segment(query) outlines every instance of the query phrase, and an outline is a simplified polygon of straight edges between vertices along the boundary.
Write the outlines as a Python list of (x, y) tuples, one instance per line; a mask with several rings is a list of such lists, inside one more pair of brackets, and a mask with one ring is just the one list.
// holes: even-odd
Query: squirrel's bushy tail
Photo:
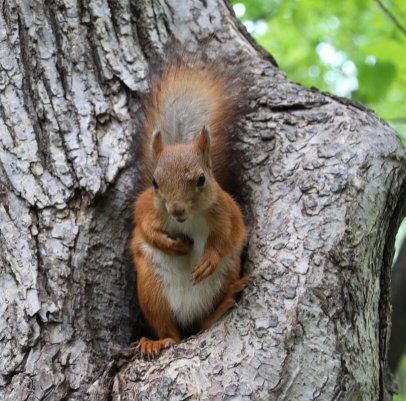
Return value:
[(235, 169), (237, 165), (236, 151), (233, 146), (236, 129), (236, 123), (244, 106), (242, 87), (242, 74), (230, 65), (226, 65), (224, 61), (205, 61), (201, 55), (173, 54), (168, 55), (162, 64), (152, 69), (149, 80), (150, 91), (144, 103), (143, 112), (143, 155), (145, 156), (146, 174), (145, 180), (150, 181), (152, 177), (151, 152), (151, 138), (154, 131), (160, 130), (165, 145), (194, 141), (205, 124), (209, 129), (211, 136), (211, 152), (213, 169), (216, 179), (223, 188), (229, 192), (233, 193), (235, 184), (232, 177), (236, 177)]

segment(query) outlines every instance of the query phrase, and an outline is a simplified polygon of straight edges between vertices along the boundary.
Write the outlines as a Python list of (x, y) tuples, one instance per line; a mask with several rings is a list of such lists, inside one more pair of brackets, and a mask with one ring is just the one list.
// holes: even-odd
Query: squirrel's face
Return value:
[(191, 214), (204, 211), (210, 207), (215, 201), (215, 196), (216, 192), (214, 187), (216, 183), (212, 173), (209, 154), (210, 148), (210, 140), (208, 132), (204, 129), (195, 142), (188, 144), (181, 144), (164, 147), (159, 133), (154, 135), (153, 140), (153, 157), (156, 165), (152, 182), (154, 189), (156, 206), (167, 213), (179, 222), (183, 222), (187, 220)]

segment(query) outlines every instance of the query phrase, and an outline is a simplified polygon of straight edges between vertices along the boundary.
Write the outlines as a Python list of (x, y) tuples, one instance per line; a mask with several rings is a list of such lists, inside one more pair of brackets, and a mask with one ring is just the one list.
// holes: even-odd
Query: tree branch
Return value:
[(388, 17), (398, 28), (406, 37), (406, 29), (397, 19), (390, 11), (380, 0), (376, 0), (376, 1), (380, 7)]

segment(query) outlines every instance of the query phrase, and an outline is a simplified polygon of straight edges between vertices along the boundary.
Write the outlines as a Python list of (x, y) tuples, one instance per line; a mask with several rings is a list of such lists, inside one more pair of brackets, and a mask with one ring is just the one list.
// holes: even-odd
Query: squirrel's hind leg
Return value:
[(167, 300), (164, 295), (159, 281), (154, 272), (152, 262), (140, 254), (135, 256), (135, 262), (137, 273), (137, 287), (139, 304), (147, 321), (158, 337), (158, 340), (152, 340), (145, 337), (141, 338), (138, 346), (141, 353), (142, 357), (150, 359), (158, 355), (162, 349), (166, 348), (180, 341), (180, 333), (176, 321), (170, 308)]
[(200, 327), (203, 331), (207, 329), (215, 323), (230, 309), (235, 305), (235, 301), (234, 297), (243, 290), (246, 285), (252, 281), (252, 276), (248, 274), (240, 278), (238, 278), (240, 274), (240, 259), (239, 256), (234, 267), (230, 272), (230, 280), (228, 280), (223, 293), (224, 295), (221, 299), (217, 307), (210, 314), (210, 315), (203, 319), (202, 324), (201, 322)]

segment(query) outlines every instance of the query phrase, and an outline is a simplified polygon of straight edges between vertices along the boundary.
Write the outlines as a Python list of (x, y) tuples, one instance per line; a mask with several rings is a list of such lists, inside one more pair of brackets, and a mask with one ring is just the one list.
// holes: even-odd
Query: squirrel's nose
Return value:
[(183, 206), (176, 202), (174, 202), (171, 206), (169, 210), (169, 211), (175, 218), (179, 218), (184, 216), (185, 212), (185, 208)]
[(175, 207), (177, 208), (172, 208), (171, 213), (173, 215), (176, 217), (180, 217), (184, 215), (185, 211), (185, 209), (180, 207)]

